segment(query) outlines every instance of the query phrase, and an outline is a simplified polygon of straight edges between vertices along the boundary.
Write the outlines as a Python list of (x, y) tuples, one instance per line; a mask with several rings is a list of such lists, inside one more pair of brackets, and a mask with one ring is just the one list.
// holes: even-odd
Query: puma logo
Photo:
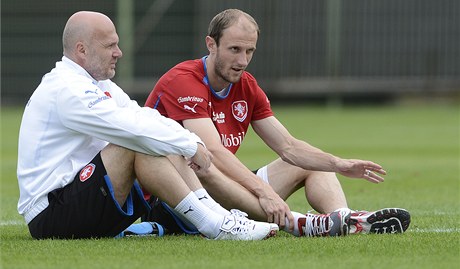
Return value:
[(226, 225), (233, 221), (234, 221), (234, 219), (226, 218), (224, 221), (224, 225)]
[(205, 194), (204, 196), (197, 199), (201, 200), (204, 199), (208, 199), (208, 198)]
[(92, 93), (97, 95), (98, 93), (97, 94), (97, 89), (93, 90), (95, 91), (87, 90), (86, 89), (85, 94)]
[(197, 102), (193, 107), (191, 107), (185, 104), (184, 107), (185, 110), (188, 110), (194, 112), (192, 113), (196, 113), (195, 108), (197, 106)]
[(184, 215), (190, 212), (194, 211), (190, 205), (189, 209), (184, 212)]

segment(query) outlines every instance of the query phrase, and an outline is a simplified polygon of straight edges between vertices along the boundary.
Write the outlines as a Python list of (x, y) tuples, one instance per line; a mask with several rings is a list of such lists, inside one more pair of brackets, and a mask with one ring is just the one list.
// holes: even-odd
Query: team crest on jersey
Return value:
[(88, 178), (90, 178), (95, 170), (95, 164), (91, 163), (87, 165), (80, 171), (79, 178), (81, 182), (85, 182)]
[(235, 119), (236, 119), (241, 122), (242, 122), (246, 119), (248, 111), (247, 112), (248, 107), (246, 101), (242, 100), (240, 101), (233, 102), (232, 107), (232, 113)]

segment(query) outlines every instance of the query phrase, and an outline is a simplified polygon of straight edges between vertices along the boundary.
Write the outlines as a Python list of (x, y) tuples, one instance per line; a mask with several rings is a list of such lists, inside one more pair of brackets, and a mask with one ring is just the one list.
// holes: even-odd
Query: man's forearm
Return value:
[(212, 152), (214, 157), (213, 162), (216, 167), (229, 178), (237, 182), (258, 197), (262, 197), (266, 195), (266, 184), (262, 181), (251, 171), (243, 164), (239, 160), (235, 155), (228, 151), (228, 153), (223, 151), (216, 151)]

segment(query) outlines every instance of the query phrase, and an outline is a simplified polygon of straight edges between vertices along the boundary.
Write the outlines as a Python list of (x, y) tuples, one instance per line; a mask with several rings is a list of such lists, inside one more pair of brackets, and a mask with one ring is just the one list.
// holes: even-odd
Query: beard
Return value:
[(110, 64), (109, 64), (107, 59), (103, 59), (101, 56), (96, 53), (92, 53), (92, 57), (89, 57), (89, 62), (88, 62), (86, 67), (85, 68), (90, 75), (96, 80), (99, 81), (108, 79), (112, 79), (115, 75), (115, 69), (112, 69)]
[(237, 76), (233, 76), (233, 78), (229, 73), (225, 74), (224, 69), (224, 62), (220, 59), (219, 54), (218, 52), (216, 55), (215, 63), (214, 72), (217, 76), (218, 77), (224, 81), (230, 83), (236, 83), (240, 80), (241, 76), (241, 74)]

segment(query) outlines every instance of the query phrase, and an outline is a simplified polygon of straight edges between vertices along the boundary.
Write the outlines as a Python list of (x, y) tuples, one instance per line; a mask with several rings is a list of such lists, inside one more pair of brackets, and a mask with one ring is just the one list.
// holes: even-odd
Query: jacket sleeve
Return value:
[(126, 94), (119, 89), (114, 92), (115, 98), (108, 94), (92, 83), (79, 83), (60, 91), (58, 98), (58, 112), (63, 125), (76, 132), (83, 133), (114, 144), (128, 148), (132, 150), (151, 155), (162, 156), (173, 154), (191, 157), (197, 152), (197, 143), (203, 143), (196, 135), (185, 129), (175, 121), (162, 116), (154, 108), (140, 107), (136, 102), (129, 99)]

